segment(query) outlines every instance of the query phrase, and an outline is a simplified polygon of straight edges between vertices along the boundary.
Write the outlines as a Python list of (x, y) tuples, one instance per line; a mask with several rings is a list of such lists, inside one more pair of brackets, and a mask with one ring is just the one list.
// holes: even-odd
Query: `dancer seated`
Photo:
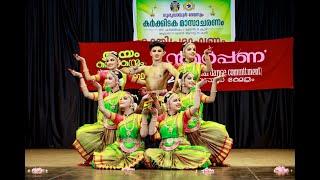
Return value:
[[(202, 116), (202, 111), (199, 110), (199, 112), (193, 114), (193, 117), (189, 120), (186, 128), (186, 132), (188, 139), (192, 145), (199, 145), (206, 146), (210, 151), (212, 155), (211, 160), (214, 166), (224, 166), (223, 162), (228, 155), (232, 147), (233, 141), (229, 136), (225, 126), (216, 122), (210, 121), (203, 121)], [(180, 86), (178, 95), (180, 98), (182, 103), (181, 112), (193, 106), (196, 93), (192, 90), (195, 85), (194, 77), (192, 73), (188, 72), (183, 74), (181, 73), (179, 77), (179, 81)], [(200, 99), (201, 103), (213, 103), (215, 100), (217, 89), (216, 87), (218, 82), (223, 79), (225, 75), (221, 75), (214, 78), (213, 79), (210, 92), (210, 97), (202, 93)], [(205, 80), (198, 83), (202, 85), (208, 81)]]
[[(85, 160), (85, 162), (78, 165), (82, 165), (89, 166), (92, 159), (94, 151), (99, 151), (103, 150), (105, 146), (114, 142), (116, 138), (115, 129), (116, 131), (116, 125), (109, 119), (104, 117), (100, 110), (97, 110), (97, 122), (93, 124), (86, 124), (77, 129), (76, 135), (76, 139), (73, 144), (74, 147), (80, 154)], [(105, 108), (114, 113), (118, 112), (118, 103), (121, 97), (123, 97), (126, 93), (120, 89), (119, 82), (122, 77), (122, 74), (115, 71), (108, 71), (105, 79), (103, 85), (105, 89), (111, 89), (102, 93)], [(84, 96), (95, 101), (99, 100), (98, 99), (98, 92), (89, 92), (87, 88), (86, 84), (81, 73), (77, 72), (74, 70), (69, 69), (73, 76), (80, 78), (80, 86)]]
[(179, 112), (181, 105), (180, 99), (177, 94), (169, 91), (165, 96), (164, 101), (167, 107), (167, 112), (159, 116), (155, 107), (153, 110), (154, 112), (151, 121), (149, 125), (149, 135), (154, 135), (157, 131), (160, 132), (161, 139), (160, 148), (150, 148), (146, 150), (145, 155), (145, 162), (148, 167), (155, 167), (167, 169), (190, 169), (205, 168), (211, 165), (211, 163), (209, 159), (211, 154), (207, 148), (203, 146), (192, 146), (185, 136), (184, 132), (188, 121), (192, 116), (193, 114), (197, 112), (200, 104), (200, 95), (201, 91), (197, 87), (194, 105), (185, 111)]
[(117, 68), (119, 68), (121, 63), (117, 53), (118, 52), (112, 51), (108, 53), (105, 60), (105, 62), (107, 69), (105, 70), (99, 70), (97, 74), (93, 75), (90, 75), (89, 69), (88, 69), (85, 58), (82, 57), (77, 54), (74, 54), (74, 56), (76, 60), (81, 62), (82, 67), (85, 78), (88, 82), (90, 80), (103, 81), (106, 77), (107, 72), (108, 74), (108, 70), (119, 70), (122, 74), (123, 79), (120, 83), (120, 85), (122, 88), (123, 91), (128, 78), (131, 82), (136, 83), (143, 85), (147, 84), (146, 83), (145, 80), (140, 79), (135, 76), (127, 76), (128, 73), (129, 75), (129, 69), (128, 67), (124, 67), (120, 69)]
[(128, 92), (126, 92), (126, 95), (121, 98), (119, 102), (119, 113), (114, 113), (105, 108), (103, 102), (102, 88), (100, 84), (94, 81), (94, 85), (97, 87), (99, 94), (98, 107), (107, 119), (111, 119), (117, 127), (117, 139), (114, 143), (109, 145), (105, 147), (103, 151), (99, 152), (94, 152), (92, 164), (93, 168), (104, 169), (113, 169), (132, 168), (139, 164), (144, 158), (144, 143), (140, 140), (148, 135), (148, 125), (145, 113), (144, 115), (134, 113), (137, 105), (134, 101), (134, 97)]

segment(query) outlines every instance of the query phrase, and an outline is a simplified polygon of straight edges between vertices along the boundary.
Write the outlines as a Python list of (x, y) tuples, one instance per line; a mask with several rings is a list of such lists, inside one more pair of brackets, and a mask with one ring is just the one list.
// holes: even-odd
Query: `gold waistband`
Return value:
[[(168, 139), (163, 139), (160, 143), (160, 148), (166, 151), (170, 151), (175, 149), (179, 146), (181, 142), (180, 138), (166, 138)], [(173, 143), (170, 147), (164, 146), (164, 142), (165, 143), (170, 141), (174, 141), (174, 145)]]
[[(139, 140), (131, 138), (124, 138), (126, 139), (121, 139), (120, 142), (120, 146), (121, 150), (127, 153), (131, 153), (135, 151), (141, 146), (141, 142)], [(124, 142), (136, 143), (135, 144), (135, 146), (129, 149), (126, 146), (125, 148)]]

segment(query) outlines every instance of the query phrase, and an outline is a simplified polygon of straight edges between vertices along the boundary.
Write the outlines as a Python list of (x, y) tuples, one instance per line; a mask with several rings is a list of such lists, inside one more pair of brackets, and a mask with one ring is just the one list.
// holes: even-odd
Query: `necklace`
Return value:
[[(187, 88), (189, 89), (182, 89), (181, 91), (184, 95), (184, 96), (188, 95), (191, 91), (191, 88)], [(186, 91), (187, 91), (187, 92), (186, 93)]]
[(134, 113), (132, 112), (128, 114), (123, 114), (127, 117), (129, 116)]
[(168, 126), (166, 123), (165, 126), (168, 130), (168, 131), (170, 134), (171, 135), (172, 135), (173, 129), (173, 127), (172, 126)]
[(125, 123), (125, 127), (127, 136), (130, 137), (133, 130), (135, 126), (134, 122), (132, 126), (130, 129), (126, 126), (132, 121), (128, 121), (130, 122)]
[(170, 126), (166, 124), (168, 123), (164, 123), (164, 126), (168, 129), (168, 133), (170, 134), (169, 138), (166, 138), (165, 141), (166, 142), (170, 144), (173, 142), (172, 134), (173, 132), (173, 128), (170, 124)]
[[(164, 126), (168, 129), (168, 133), (169, 133), (171, 137), (173, 132), (174, 127), (172, 127), (176, 124), (174, 122), (172, 125), (168, 125), (169, 122), (166, 123), (164, 123)], [(177, 115), (175, 114), (171, 116)], [(170, 116), (170, 115), (169, 114), (169, 116)]]

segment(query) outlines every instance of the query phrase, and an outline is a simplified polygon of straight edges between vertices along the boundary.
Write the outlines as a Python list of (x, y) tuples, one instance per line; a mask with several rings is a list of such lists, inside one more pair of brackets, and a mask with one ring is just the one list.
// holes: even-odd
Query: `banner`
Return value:
[[(205, 64), (203, 57), (203, 51), (211, 45), (213, 52), (209, 54), (212, 63), (213, 71), (206, 73), (202, 73), (201, 78), (210, 81), (201, 90), (207, 91), (210, 90), (212, 78), (222, 73), (226, 74), (224, 80), (217, 86), (218, 91), (228, 91), (251, 90), (266, 89), (289, 88), (293, 88), (293, 38), (283, 38), (285, 39), (254, 41), (228, 42), (222, 43), (195, 43), (197, 52), (195, 62)], [(152, 62), (148, 47), (149, 42), (132, 41), (132, 42), (96, 43), (80, 43), (80, 55), (86, 58), (87, 64), (91, 74), (95, 74), (100, 69), (106, 69), (105, 60), (104, 56), (106, 51), (117, 51), (121, 62), (121, 67), (139, 66), (146, 65), (152, 65)], [(181, 51), (182, 43), (174, 42), (166, 43), (166, 54), (162, 61), (169, 62), (176, 66), (184, 62)], [(125, 89), (138, 88), (143, 86), (127, 82)], [(145, 78), (144, 73), (135, 75), (143, 79)], [(94, 90), (94, 86), (88, 86), (90, 90)]]
[(209, 43), (214, 42), (227, 42), (234, 41), (235, 37), (235, 0), (214, 0), (216, 1), (208, 0), (133, 0), (133, 11), (134, 33), (134, 40), (139, 40), (150, 41), (157, 40), (165, 42), (205, 42)]

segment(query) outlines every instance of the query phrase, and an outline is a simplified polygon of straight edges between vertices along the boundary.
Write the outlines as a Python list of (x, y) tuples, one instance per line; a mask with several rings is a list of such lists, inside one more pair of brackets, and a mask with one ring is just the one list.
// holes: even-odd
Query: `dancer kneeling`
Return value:
[[(188, 138), (192, 145), (199, 145), (206, 146), (210, 151), (212, 155), (211, 162), (216, 166), (224, 166), (223, 162), (227, 157), (232, 147), (233, 139), (229, 137), (228, 133), (226, 129), (225, 125), (212, 121), (204, 121), (202, 118), (202, 107), (197, 113), (196, 112), (193, 116), (189, 121), (186, 129), (186, 133)], [(191, 72), (187, 72), (179, 75), (180, 88), (179, 89), (178, 95), (181, 99), (182, 104), (181, 111), (185, 110), (190, 107), (193, 106), (194, 102), (193, 100), (195, 95), (193, 88), (195, 84), (194, 80), (194, 76)], [(217, 91), (217, 83), (222, 80), (225, 75), (221, 75), (214, 78), (213, 79), (210, 92), (210, 97), (202, 93), (200, 97), (201, 103), (200, 108), (203, 104), (202, 103), (214, 103)], [(207, 82), (205, 79), (198, 84), (203, 84)]]
[(177, 94), (172, 92), (168, 92), (164, 97), (164, 101), (167, 107), (167, 112), (159, 116), (157, 114), (157, 109), (152, 110), (156, 112), (153, 115), (149, 125), (149, 135), (153, 135), (159, 130), (161, 138), (160, 148), (151, 148), (147, 149), (145, 153), (145, 157), (146, 165), (150, 167), (156, 167), (168, 169), (192, 169), (203, 168), (207, 167), (212, 164), (209, 159), (210, 157), (210, 152), (206, 147), (202, 146), (192, 146), (185, 136), (184, 132), (188, 121), (192, 116), (196, 111), (197, 113), (200, 103), (200, 89), (197, 88), (194, 105), (190, 108), (185, 111), (178, 112), (181, 107), (180, 99)]
[[(73, 144), (74, 147), (86, 161), (78, 165), (89, 166), (92, 160), (93, 156), (93, 152), (100, 151), (104, 149), (106, 145), (112, 144), (116, 139), (116, 125), (110, 120), (104, 117), (100, 110), (97, 110), (97, 121), (93, 124), (86, 124), (77, 129), (76, 135), (76, 139)], [(111, 89), (108, 91), (103, 91), (102, 94), (104, 102), (104, 106), (110, 111), (115, 113), (118, 112), (118, 103), (121, 97), (127, 93), (124, 91), (120, 90), (121, 88), (119, 85), (122, 78), (122, 74), (115, 71), (107, 71), (106, 79), (104, 81), (103, 85), (104, 89)], [(89, 92), (89, 91), (81, 73), (74, 71), (76, 70), (69, 69), (73, 76), (80, 78), (80, 86), (85, 97), (98, 102), (98, 92)]]
[(117, 125), (116, 136), (117, 134), (117, 139), (114, 143), (107, 146), (103, 151), (99, 152), (94, 152), (92, 166), (99, 169), (113, 169), (132, 168), (139, 164), (144, 158), (144, 143), (140, 140), (148, 135), (148, 125), (145, 113), (144, 115), (134, 113), (137, 105), (134, 101), (134, 98), (129, 92), (119, 100), (119, 110), (118, 114), (111, 112), (104, 107), (102, 96), (102, 88), (100, 84), (94, 81), (94, 85), (97, 87), (99, 94), (98, 105), (99, 109), (104, 115), (107, 118), (112, 120)]

